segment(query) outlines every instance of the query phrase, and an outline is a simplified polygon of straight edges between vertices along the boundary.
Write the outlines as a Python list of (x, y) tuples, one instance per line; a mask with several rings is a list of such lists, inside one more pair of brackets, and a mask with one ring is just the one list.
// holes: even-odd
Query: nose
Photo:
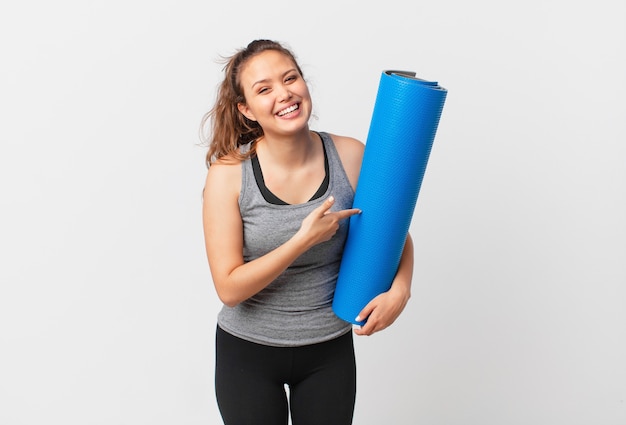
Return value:
[(283, 101), (287, 101), (287, 100), (291, 99), (292, 95), (288, 87), (283, 86), (282, 91), (280, 95), (280, 100)]

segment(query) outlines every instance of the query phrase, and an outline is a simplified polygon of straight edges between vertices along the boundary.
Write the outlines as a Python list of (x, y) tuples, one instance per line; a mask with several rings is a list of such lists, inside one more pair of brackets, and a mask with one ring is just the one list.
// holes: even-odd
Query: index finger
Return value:
[(356, 208), (351, 208), (353, 209), (347, 209), (334, 212), (333, 214), (337, 215), (337, 217), (341, 220), (357, 214), (360, 214), (362, 212), (361, 210)]

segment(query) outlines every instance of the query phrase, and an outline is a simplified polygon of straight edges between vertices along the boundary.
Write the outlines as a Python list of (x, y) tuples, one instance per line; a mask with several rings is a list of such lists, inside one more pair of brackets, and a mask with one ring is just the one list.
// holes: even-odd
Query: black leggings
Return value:
[[(352, 423), (356, 389), (356, 371), (352, 332), (327, 342), (299, 347), (275, 347), (257, 344), (235, 337), (218, 327), (216, 335), (216, 372), (215, 379), (217, 402), (225, 425), (287, 425), (289, 409), (293, 425), (315, 424), (348, 425)], [(286, 396), (284, 384), (289, 386), (289, 402)]]

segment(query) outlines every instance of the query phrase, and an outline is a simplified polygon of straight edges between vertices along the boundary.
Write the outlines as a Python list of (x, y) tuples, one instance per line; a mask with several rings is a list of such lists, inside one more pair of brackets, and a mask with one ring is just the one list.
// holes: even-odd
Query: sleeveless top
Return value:
[[(313, 344), (330, 340), (349, 332), (352, 326), (336, 316), (332, 310), (332, 302), (341, 259), (350, 219), (340, 221), (338, 232), (328, 241), (317, 244), (297, 258), (291, 265), (263, 290), (234, 307), (224, 305), (218, 316), (218, 325), (224, 330), (239, 338), (264, 345), (289, 347)], [(329, 180), (328, 187), (323, 195), (302, 204), (290, 204), (280, 205), (268, 202), (264, 197), (255, 179), (251, 159), (242, 162), (242, 181), (239, 204), (243, 225), (244, 247), (243, 251), (244, 261), (248, 262), (264, 255), (286, 242), (298, 231), (304, 218), (327, 199), (332, 194), (335, 198), (334, 211), (352, 208), (354, 193), (330, 135), (319, 132), (327, 155)], [(251, 147), (248, 143), (241, 148), (246, 151)]]

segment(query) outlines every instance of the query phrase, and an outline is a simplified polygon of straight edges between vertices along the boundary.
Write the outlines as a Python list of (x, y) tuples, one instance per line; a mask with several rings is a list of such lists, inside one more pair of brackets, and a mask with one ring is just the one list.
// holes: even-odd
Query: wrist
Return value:
[(389, 291), (393, 294), (407, 300), (411, 297), (411, 281), (404, 281), (400, 279), (395, 279)]
[(313, 246), (313, 245), (307, 236), (304, 234), (300, 230), (294, 234), (290, 240), (291, 243), (293, 244), (299, 255), (305, 252)]

